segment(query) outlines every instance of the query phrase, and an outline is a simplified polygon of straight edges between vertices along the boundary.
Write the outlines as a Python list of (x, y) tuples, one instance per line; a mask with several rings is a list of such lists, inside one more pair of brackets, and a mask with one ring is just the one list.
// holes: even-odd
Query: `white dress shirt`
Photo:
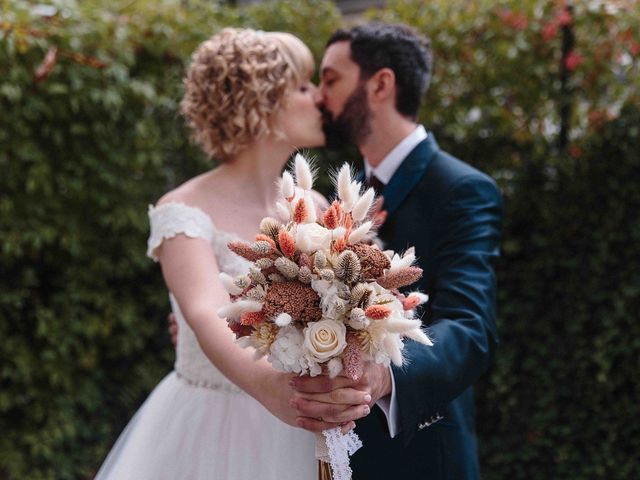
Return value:
[[(389, 182), (404, 160), (415, 147), (427, 137), (427, 133), (425, 129), (422, 125), (418, 125), (415, 130), (406, 137), (387, 154), (379, 165), (374, 168), (364, 158), (365, 174), (368, 180), (373, 173), (385, 186)], [(399, 418), (394, 376), (391, 367), (389, 367), (392, 387), (391, 394), (378, 400), (376, 403), (381, 409), (386, 416), (389, 431), (391, 438), (395, 437), (400, 431)]]

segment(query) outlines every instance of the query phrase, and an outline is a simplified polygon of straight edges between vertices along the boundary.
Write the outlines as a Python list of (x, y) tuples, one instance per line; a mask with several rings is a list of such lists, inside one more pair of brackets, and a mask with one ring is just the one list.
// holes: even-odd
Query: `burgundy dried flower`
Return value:
[(298, 282), (283, 282), (272, 284), (269, 288), (266, 295), (263, 310), (265, 316), (272, 319), (281, 313), (288, 313), (296, 321), (308, 322), (321, 320), (322, 312), (320, 308), (320, 298), (316, 292), (309, 286)]
[(229, 322), (228, 325), (231, 330), (235, 335), (236, 339), (247, 336), (251, 335), (253, 332), (253, 327), (248, 325), (243, 325), (239, 323), (235, 322)]
[(247, 312), (243, 313), (240, 317), (240, 324), (248, 326), (255, 326), (266, 321), (266, 316), (260, 311), (258, 312)]
[(388, 257), (378, 248), (370, 245), (363, 244), (349, 245), (347, 248), (355, 253), (359, 258), (362, 269), (361, 273), (363, 278), (366, 280), (370, 280), (378, 278), (383, 274), (384, 270), (390, 267), (391, 263)]

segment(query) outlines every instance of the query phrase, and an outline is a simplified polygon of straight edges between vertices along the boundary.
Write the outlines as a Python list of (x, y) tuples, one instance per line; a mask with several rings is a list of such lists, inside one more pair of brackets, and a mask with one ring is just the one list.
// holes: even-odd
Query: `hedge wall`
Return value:
[[(319, 59), (328, 34), (343, 21), (333, 5), (319, 0), (269, 2), (239, 10), (202, 0), (115, 2), (108, 8), (98, 2), (55, 1), (53, 9), (18, 0), (0, 2), (0, 330), (0, 479), (90, 479), (125, 422), (171, 365), (172, 352), (165, 329), (166, 296), (159, 270), (144, 255), (147, 232), (146, 207), (166, 190), (209, 165), (186, 140), (187, 135), (176, 112), (184, 67), (195, 45), (225, 24), (293, 31), (306, 41)], [(389, 0), (386, 9), (370, 13), (370, 17), (409, 22), (432, 37), (436, 58), (435, 78), (420, 116), (445, 148), (493, 175), (503, 187), (507, 209), (503, 255), (499, 267), (499, 320), (502, 343), (492, 370), (478, 387), (478, 431), (485, 479), (590, 478), (634, 478), (640, 476), (633, 454), (640, 449), (637, 405), (640, 346), (637, 317), (640, 294), (639, 261), (640, 99), (638, 2), (577, 3), (570, 14), (560, 3), (537, 1), (465, 2)], [(354, 156), (352, 151), (341, 154), (317, 153), (323, 167)]]

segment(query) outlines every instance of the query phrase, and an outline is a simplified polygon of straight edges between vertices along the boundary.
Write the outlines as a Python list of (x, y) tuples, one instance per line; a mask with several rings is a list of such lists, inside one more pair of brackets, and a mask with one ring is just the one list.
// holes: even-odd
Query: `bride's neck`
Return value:
[(218, 174), (223, 175), (226, 182), (243, 193), (246, 202), (252, 201), (266, 207), (274, 204), (279, 195), (277, 181), (285, 164), (296, 149), (278, 142), (263, 140), (253, 144), (217, 168)]

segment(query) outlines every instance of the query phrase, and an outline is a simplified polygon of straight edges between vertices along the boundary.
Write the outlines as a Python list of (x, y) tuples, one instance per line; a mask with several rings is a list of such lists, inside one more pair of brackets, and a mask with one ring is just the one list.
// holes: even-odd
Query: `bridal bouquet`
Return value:
[[(426, 345), (433, 345), (421, 328), (421, 320), (414, 318), (416, 307), (427, 300), (427, 296), (418, 292), (402, 295), (398, 289), (410, 285), (420, 278), (423, 270), (413, 265), (416, 257), (412, 248), (402, 255), (389, 251), (382, 251), (371, 243), (373, 222), (368, 218), (374, 199), (372, 188), (361, 194), (361, 184), (353, 179), (348, 164), (342, 166), (335, 180), (338, 197), (324, 212), (317, 212), (312, 195), (314, 175), (308, 163), (301, 155), (296, 155), (292, 173), (284, 171), (280, 186), (283, 199), (277, 204), (280, 220), (268, 217), (261, 220), (260, 231), (253, 243), (232, 242), (228, 245), (231, 250), (253, 263), (247, 275), (233, 277), (221, 272), (220, 277), (233, 302), (220, 309), (218, 315), (225, 318), (243, 347), (253, 347), (259, 357), (264, 356), (280, 371), (315, 376), (325, 372), (332, 378), (342, 373), (356, 380), (362, 375), (364, 361), (371, 361), (386, 365), (402, 365), (403, 338), (407, 337)], [(326, 441), (319, 456), (322, 461), (329, 460), (335, 480), (351, 478), (348, 457), (362, 445), (354, 432), (342, 436), (338, 428), (323, 432)]]

